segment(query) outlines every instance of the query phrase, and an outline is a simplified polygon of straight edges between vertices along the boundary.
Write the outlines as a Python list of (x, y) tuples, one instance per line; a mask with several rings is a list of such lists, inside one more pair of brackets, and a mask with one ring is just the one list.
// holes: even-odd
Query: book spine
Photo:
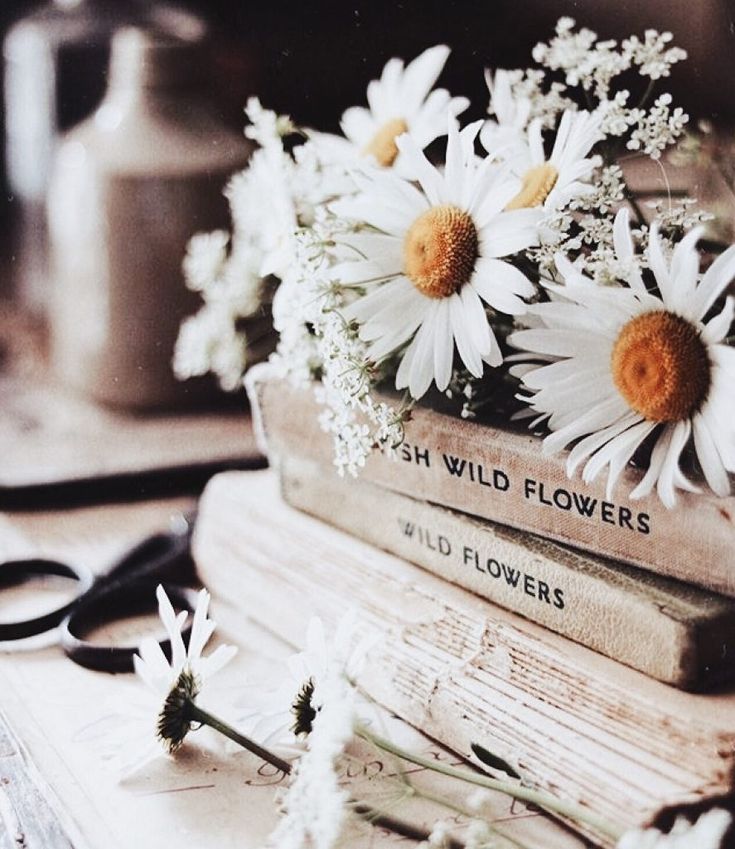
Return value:
[(710, 700), (668, 687), (484, 601), (396, 557), (386, 554), (291, 508), (278, 497), (276, 479), (268, 472), (222, 474), (209, 483), (201, 503), (192, 547), (200, 575), (217, 601), (236, 606), (235, 621), (249, 616), (292, 646), (301, 647), (309, 618), (318, 614), (330, 628), (349, 608), (359, 633), (377, 638), (359, 683), (380, 704), (466, 758), (472, 742), (480, 743), (514, 765), (534, 785), (588, 806), (597, 814), (632, 828), (675, 799), (729, 791), (735, 762), (735, 714), (723, 704), (714, 710)]
[(457, 585), (661, 681), (686, 689), (700, 689), (731, 676), (735, 667), (735, 601), (581, 553), (526, 533), (483, 521), (360, 481), (342, 479), (313, 462), (288, 455), (281, 457), (280, 476), (283, 497), (288, 503), (392, 554), (402, 557)]
[[(640, 478), (641, 470), (627, 469), (617, 486), (618, 500), (607, 499), (604, 479), (587, 484), (577, 477), (571, 480), (566, 476), (564, 456), (544, 457), (539, 438), (466, 421), (418, 406), (406, 426), (405, 439), (394, 456), (374, 451), (359, 474), (363, 479), (402, 493), (520, 529), (731, 596), (735, 596), (735, 570), (731, 565), (735, 534), (735, 499), (688, 493), (681, 494), (675, 509), (667, 510), (654, 495), (634, 502), (626, 497)], [(271, 461), (277, 464), (279, 456), (295, 451), (329, 465), (332, 457), (331, 437), (321, 430), (318, 419), (320, 408), (311, 389), (296, 389), (284, 381), (267, 380), (255, 385), (252, 393), (257, 403)]]

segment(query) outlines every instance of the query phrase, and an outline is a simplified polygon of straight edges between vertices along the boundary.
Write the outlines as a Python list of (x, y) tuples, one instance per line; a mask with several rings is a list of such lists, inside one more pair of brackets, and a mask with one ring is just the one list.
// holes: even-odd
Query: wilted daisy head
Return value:
[(517, 316), (527, 309), (523, 297), (534, 295), (535, 287), (520, 270), (504, 259), (536, 243), (540, 209), (504, 210), (520, 189), (520, 182), (490, 158), (479, 159), (473, 147), (482, 122), (477, 122), (460, 131), (449, 127), (445, 169), (435, 168), (409, 136), (401, 136), (397, 143), (418, 178), (418, 186), (392, 173), (373, 173), (358, 180), (360, 192), (335, 204), (336, 212), (363, 224), (362, 231), (345, 239), (357, 258), (337, 265), (333, 275), (344, 284), (362, 287), (367, 293), (344, 310), (345, 319), (360, 323), (360, 337), (369, 344), (367, 356), (376, 363), (406, 346), (396, 376), (396, 388), (408, 387), (414, 398), (420, 398), (434, 381), (440, 390), (446, 389), (452, 373), (455, 344), (463, 364), (476, 378), (483, 374), (484, 362), (497, 367), (503, 359), (497, 339), (491, 328), (483, 301), (498, 312)]
[(207, 615), (210, 597), (206, 590), (200, 590), (194, 614), (188, 648), (184, 644), (182, 632), (188, 616), (186, 610), (176, 614), (164, 588), (159, 585), (156, 592), (159, 605), (159, 615), (168, 635), (171, 646), (171, 661), (167, 659), (158, 642), (152, 638), (144, 639), (139, 648), (139, 654), (134, 657), (135, 672), (161, 700), (155, 720), (157, 738), (169, 752), (174, 752), (183, 742), (191, 726), (186, 707), (195, 701), (205, 681), (226, 665), (235, 655), (236, 647), (223, 645), (206, 657), (202, 656), (202, 651), (214, 632), (215, 624)]
[(509, 341), (546, 365), (528, 364), (513, 369), (531, 394), (524, 398), (554, 432), (544, 440), (544, 450), (553, 453), (576, 441), (568, 457), (567, 470), (570, 476), (584, 460), (583, 479), (590, 482), (608, 465), (608, 496), (625, 466), (646, 439), (654, 440), (649, 467), (630, 498), (645, 497), (655, 488), (666, 507), (675, 505), (675, 489), (696, 490), (680, 469), (681, 453), (691, 440), (706, 480), (714, 493), (724, 496), (730, 492), (728, 472), (735, 471), (735, 349), (724, 343), (733, 319), (734, 299), (727, 297), (721, 311), (711, 316), (713, 305), (735, 275), (735, 246), (728, 248), (699, 279), (699, 257), (695, 247), (702, 230), (692, 230), (675, 247), (669, 263), (656, 224), (651, 229), (647, 259), (658, 294), (647, 291), (641, 271), (636, 268), (626, 211), (618, 212), (615, 223), (615, 243), (619, 261), (632, 267), (625, 288), (600, 288), (584, 278), (561, 256), (556, 263), (568, 285), (550, 288), (557, 300), (534, 306), (532, 312), (541, 322), (541, 327), (515, 332)]
[(402, 60), (393, 57), (385, 66), (380, 78), (369, 83), (367, 90), (368, 107), (352, 107), (343, 114), (341, 124), (345, 136), (357, 150), (383, 168), (393, 168), (399, 173), (405, 173), (405, 159), (397, 144), (397, 138), (407, 132), (421, 150), (446, 131), (447, 112), (456, 117), (468, 107), (469, 101), (463, 97), (453, 97), (444, 89), (432, 89), (443, 68), (450, 53), (449, 47), (438, 45), (426, 50), (405, 67)]

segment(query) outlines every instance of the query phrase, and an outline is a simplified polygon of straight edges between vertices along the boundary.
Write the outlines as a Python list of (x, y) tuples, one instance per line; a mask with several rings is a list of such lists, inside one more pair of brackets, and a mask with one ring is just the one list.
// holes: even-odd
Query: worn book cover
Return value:
[[(586, 484), (579, 477), (567, 478), (564, 456), (543, 456), (539, 439), (528, 433), (487, 426), (417, 406), (406, 428), (405, 439), (393, 456), (374, 451), (359, 474), (365, 480), (405, 494), (528, 531), (602, 555), (735, 597), (735, 570), (732, 565), (732, 553), (735, 542), (735, 497), (719, 498), (705, 494), (681, 493), (676, 508), (668, 510), (655, 496), (633, 501), (627, 496), (644, 472), (629, 467), (618, 485), (619, 496), (607, 497), (604, 480)], [(258, 407), (261, 430), (271, 459), (292, 451), (331, 465), (332, 449), (330, 438), (319, 425), (319, 408), (311, 388), (298, 389), (281, 380), (256, 383), (250, 390)]]
[(574, 550), (540, 537), (453, 511), (363, 481), (341, 478), (315, 462), (284, 454), (279, 467), (283, 496), (290, 504), (551, 629), (667, 683), (687, 689), (699, 689), (731, 678), (735, 670), (735, 601), (730, 598)]

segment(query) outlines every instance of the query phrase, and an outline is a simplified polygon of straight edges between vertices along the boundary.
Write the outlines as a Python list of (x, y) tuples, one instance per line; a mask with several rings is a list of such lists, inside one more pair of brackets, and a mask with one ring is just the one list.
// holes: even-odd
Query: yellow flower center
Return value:
[(403, 246), (404, 264), (404, 273), (423, 294), (431, 298), (445, 298), (450, 296), (470, 279), (478, 254), (478, 238), (476, 228), (469, 214), (453, 205), (439, 205), (431, 208), (417, 218), (406, 233)]
[(396, 143), (396, 138), (409, 130), (407, 123), (401, 117), (390, 120), (379, 129), (362, 152), (366, 155), (372, 155), (383, 168), (392, 166), (399, 152)]
[(701, 340), (698, 330), (689, 322), (675, 314), (665, 311), (655, 311), (638, 316), (625, 324), (613, 346), (611, 364), (614, 383), (631, 408), (652, 422), (676, 422), (687, 418), (705, 401), (710, 385), (710, 363), (705, 344)]
[(549, 161), (528, 170), (522, 177), (522, 186), (520, 192), (506, 205), (505, 210), (512, 210), (538, 207), (542, 205), (553, 189), (559, 177), (559, 172)]

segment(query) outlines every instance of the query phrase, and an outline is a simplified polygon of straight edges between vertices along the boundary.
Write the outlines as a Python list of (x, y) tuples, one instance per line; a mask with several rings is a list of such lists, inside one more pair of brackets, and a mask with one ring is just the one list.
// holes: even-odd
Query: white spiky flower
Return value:
[(567, 285), (549, 287), (557, 300), (536, 305), (530, 310), (541, 326), (515, 332), (508, 341), (545, 364), (525, 364), (514, 369), (530, 394), (525, 400), (554, 431), (544, 439), (544, 451), (552, 454), (575, 442), (566, 462), (569, 476), (584, 462), (583, 479), (589, 483), (608, 466), (608, 494), (637, 449), (649, 437), (654, 441), (649, 468), (629, 497), (636, 499), (650, 494), (654, 487), (666, 507), (675, 505), (677, 489), (698, 491), (680, 470), (680, 457), (691, 440), (709, 488), (722, 497), (730, 492), (729, 471), (735, 471), (735, 349), (724, 343), (735, 313), (735, 302), (729, 296), (720, 312), (710, 316), (713, 305), (735, 275), (735, 246), (728, 248), (699, 279), (699, 256), (695, 248), (702, 228), (691, 230), (675, 247), (670, 262), (666, 260), (656, 223), (651, 228), (647, 258), (659, 295), (647, 291), (640, 271), (631, 262), (634, 252), (626, 211), (620, 211), (615, 219), (615, 246), (620, 263), (629, 263), (628, 287), (598, 288), (560, 255), (556, 263)]
[(247, 733), (264, 745), (282, 747), (289, 749), (302, 747), (305, 739), (310, 735), (315, 719), (322, 709), (324, 702), (322, 682), (340, 678), (353, 681), (363, 668), (369, 651), (375, 644), (374, 637), (357, 632), (354, 611), (347, 611), (340, 619), (333, 633), (328, 633), (322, 620), (315, 616), (309, 622), (305, 637), (304, 649), (288, 658), (285, 673), (277, 686), (269, 690), (248, 688), (241, 710), (250, 710), (241, 720)]
[(198, 594), (188, 646), (184, 644), (182, 632), (188, 617), (187, 611), (182, 611), (177, 615), (163, 587), (159, 585), (156, 594), (159, 604), (159, 615), (168, 635), (171, 647), (171, 661), (167, 659), (159, 643), (153, 637), (141, 641), (138, 654), (134, 658), (135, 672), (162, 703), (156, 719), (157, 739), (170, 754), (180, 746), (192, 725), (186, 717), (185, 704), (187, 700), (195, 700), (205, 682), (226, 665), (238, 651), (234, 646), (222, 645), (206, 657), (201, 654), (217, 626), (208, 616), (210, 594), (204, 589)]
[[(588, 181), (597, 160), (588, 156), (595, 144), (602, 136), (599, 117), (584, 111), (565, 110), (561, 117), (551, 152), (547, 157), (544, 148), (541, 119), (534, 119), (528, 127), (525, 142), (515, 144), (510, 162), (511, 172), (521, 180), (522, 188), (509, 202), (506, 208), (510, 210), (541, 207), (548, 211), (562, 208), (573, 198), (581, 196), (594, 190)], [(503, 149), (497, 147), (499, 139), (487, 134), (481, 139), (490, 155), (503, 154)]]
[(401, 59), (393, 58), (386, 64), (379, 79), (370, 82), (367, 89), (368, 107), (354, 106), (345, 111), (340, 122), (345, 139), (333, 135), (313, 133), (312, 137), (322, 149), (341, 159), (354, 160), (356, 155), (369, 159), (382, 168), (390, 168), (403, 176), (412, 176), (407, 169), (407, 161), (395, 142), (400, 135), (407, 133), (419, 148), (423, 149), (436, 139), (446, 133), (448, 112), (455, 118), (467, 108), (469, 101), (463, 97), (453, 97), (443, 88), (432, 89), (451, 52), (446, 45), (437, 45), (423, 52), (406, 66)]
[(143, 640), (134, 661), (136, 674), (147, 686), (132, 688), (122, 703), (117, 695), (100, 706), (99, 720), (77, 737), (94, 745), (96, 753), (116, 772), (121, 780), (128, 778), (158, 756), (175, 752), (183, 742), (191, 727), (185, 708), (186, 701), (199, 698), (205, 684), (234, 657), (236, 650), (234, 646), (222, 645), (206, 657), (202, 653), (215, 629), (215, 623), (207, 617), (210, 595), (205, 589), (199, 593), (192, 622), (188, 648), (184, 644), (182, 635), (188, 616), (186, 611), (176, 614), (164, 589), (160, 585), (157, 590), (160, 617), (171, 644), (171, 661), (167, 659), (159, 644), (152, 637)]
[(434, 381), (440, 390), (446, 389), (452, 373), (455, 345), (468, 371), (480, 378), (485, 363), (497, 367), (504, 359), (489, 321), (483, 301), (499, 313), (521, 315), (536, 287), (507, 258), (536, 243), (541, 211), (532, 209), (505, 211), (508, 203), (517, 193), (521, 184), (489, 158), (482, 160), (475, 155), (474, 144), (482, 122), (477, 122), (459, 131), (449, 126), (445, 169), (436, 169), (409, 136), (401, 136), (397, 143), (418, 178), (419, 187), (390, 172), (374, 172), (358, 180), (360, 192), (333, 205), (336, 212), (363, 224), (362, 232), (345, 239), (359, 258), (336, 265), (332, 274), (344, 285), (362, 286), (367, 293), (344, 310), (345, 318), (360, 323), (360, 337), (369, 344), (367, 356), (376, 363), (406, 347), (396, 374), (396, 388), (408, 387), (414, 398), (420, 398)]

